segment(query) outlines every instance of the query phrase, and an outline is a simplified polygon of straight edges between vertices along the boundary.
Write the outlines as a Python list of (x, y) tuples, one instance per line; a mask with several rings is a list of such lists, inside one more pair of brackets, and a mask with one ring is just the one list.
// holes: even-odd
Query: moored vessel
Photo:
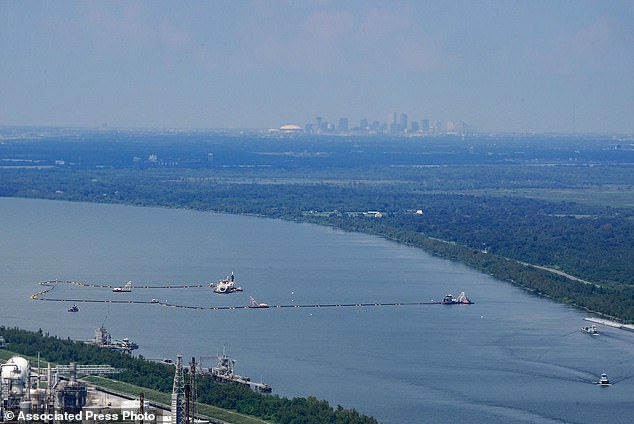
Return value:
[(235, 277), (232, 271), (231, 275), (220, 281), (214, 285), (213, 283), (210, 285), (215, 293), (223, 294), (227, 294), (235, 292), (243, 291), (242, 288), (235, 285)]
[(132, 281), (128, 281), (124, 286), (120, 287), (116, 287), (112, 289), (112, 291), (118, 293), (127, 292), (131, 292), (132, 290)]
[(249, 298), (249, 303), (248, 308), (256, 309), (259, 308), (269, 308), (269, 305), (265, 303), (258, 303), (251, 295)]
[(95, 335), (94, 339), (85, 341), (87, 342), (85, 343), (97, 345), (99, 347), (113, 351), (125, 353), (131, 353), (132, 350), (136, 350), (139, 346), (128, 338), (124, 338), (121, 340), (113, 339), (108, 330), (102, 325), (101, 327), (95, 330)]
[(447, 294), (443, 299), (441, 303), (449, 305), (450, 304), (473, 304), (474, 302), (465, 295), (465, 292), (461, 292), (458, 297), (453, 297), (453, 295), (451, 294)]
[(209, 372), (214, 380), (220, 382), (240, 384), (262, 393), (271, 393), (272, 389), (270, 385), (260, 382), (259, 383), (251, 381), (249, 377), (239, 375), (234, 372), (234, 366), (236, 361), (227, 355), (223, 346), (223, 351), (222, 355), (218, 355), (216, 366), (211, 368)]

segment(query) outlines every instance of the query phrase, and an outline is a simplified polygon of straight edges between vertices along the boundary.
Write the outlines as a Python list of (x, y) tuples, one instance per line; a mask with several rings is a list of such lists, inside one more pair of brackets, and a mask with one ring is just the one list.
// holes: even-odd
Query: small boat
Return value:
[(594, 335), (592, 336), (600, 334), (599, 333), (595, 325), (590, 325), (592, 326), (586, 326), (581, 328), (581, 331), (587, 334)]
[(118, 293), (127, 292), (131, 292), (132, 290), (132, 281), (128, 281), (124, 286), (120, 287), (116, 287), (111, 291)]
[(601, 386), (610, 386), (611, 383), (610, 382), (605, 372), (603, 372), (600, 377), (599, 381), (595, 383)]
[(159, 300), (155, 298), (154, 297), (151, 301), (151, 303), (155, 304), (159, 303)]
[(244, 290), (240, 287), (235, 286), (235, 277), (232, 271), (231, 276), (221, 280), (215, 284), (210, 284), (210, 287), (213, 287), (213, 291), (216, 293), (225, 294), (242, 291)]
[(258, 303), (254, 298), (250, 296), (249, 299), (249, 303), (248, 308), (254, 308), (252, 309), (263, 308), (269, 308), (269, 305), (265, 303)]
[(79, 308), (75, 305), (72, 305), (68, 310), (68, 312), (79, 312)]
[(465, 294), (465, 292), (461, 292), (459, 296), (455, 298), (454, 298), (452, 294), (447, 294), (443, 299), (441, 303), (446, 305), (455, 304), (473, 304), (474, 302), (469, 299)]

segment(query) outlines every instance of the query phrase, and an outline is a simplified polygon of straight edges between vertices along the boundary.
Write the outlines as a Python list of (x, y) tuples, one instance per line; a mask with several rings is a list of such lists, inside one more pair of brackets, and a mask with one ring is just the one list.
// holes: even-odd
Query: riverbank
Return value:
[[(81, 342), (49, 336), (44, 333), (0, 326), (0, 333), (5, 339), (9, 349), (0, 349), (0, 359), (5, 360), (16, 355), (23, 356), (33, 363), (40, 361), (41, 366), (45, 368), (47, 362), (63, 364), (74, 362), (81, 364), (106, 364), (118, 369), (119, 373), (111, 375), (108, 379), (93, 376), (88, 381), (99, 386), (133, 396), (143, 392), (148, 400), (152, 400), (165, 405), (169, 404), (174, 376), (174, 367), (121, 353), (114, 352)], [(214, 382), (210, 377), (201, 375), (197, 380), (197, 397), (200, 404), (198, 412), (220, 421), (232, 424), (261, 424), (267, 422), (290, 422), (301, 417), (318, 422), (336, 422), (340, 420), (349, 424), (377, 424), (376, 420), (352, 410), (331, 407), (326, 401), (320, 401), (313, 397), (289, 399), (275, 395), (265, 395), (239, 385)]]
[(473, 268), (539, 296), (575, 307), (590, 313), (626, 323), (634, 320), (634, 288), (626, 286), (618, 286), (606, 284), (599, 285), (541, 265), (536, 265), (465, 246), (455, 242), (428, 236), (424, 234), (387, 226), (376, 220), (348, 220), (324, 218), (318, 219), (313, 218), (302, 221), (331, 226), (347, 231), (356, 231), (379, 236), (403, 244), (420, 248), (430, 253), (446, 259), (458, 261)]
[(396, 242), (422, 249), (439, 257), (460, 262), (491, 276), (526, 290), (534, 294), (614, 320), (634, 322), (634, 285), (606, 282), (587, 284), (588, 280), (576, 277), (570, 278), (565, 272), (553, 272), (551, 268), (518, 258), (511, 258), (463, 244), (414, 230), (415, 225), (401, 223), (398, 213), (395, 217), (371, 218), (362, 216), (339, 214), (306, 214), (302, 211), (293, 211), (277, 203), (273, 197), (264, 201), (267, 207), (256, 207), (248, 202), (259, 202), (263, 199), (242, 198), (240, 203), (217, 207), (212, 200), (191, 199), (187, 201), (178, 198), (178, 191), (167, 198), (162, 195), (153, 199), (154, 188), (146, 186), (134, 190), (134, 197), (119, 195), (119, 200), (109, 197), (96, 199), (76, 192), (49, 195), (39, 192), (20, 197), (122, 204), (136, 206), (162, 207), (244, 215), (323, 225), (347, 231), (376, 235)]

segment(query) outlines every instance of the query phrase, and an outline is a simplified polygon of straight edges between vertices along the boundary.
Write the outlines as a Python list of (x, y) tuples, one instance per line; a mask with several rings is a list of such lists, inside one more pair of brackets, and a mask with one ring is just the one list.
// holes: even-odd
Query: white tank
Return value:
[(9, 359), (2, 367), (1, 377), (3, 385), (8, 386), (12, 394), (22, 395), (27, 388), (29, 368), (29, 362), (23, 357), (16, 356)]

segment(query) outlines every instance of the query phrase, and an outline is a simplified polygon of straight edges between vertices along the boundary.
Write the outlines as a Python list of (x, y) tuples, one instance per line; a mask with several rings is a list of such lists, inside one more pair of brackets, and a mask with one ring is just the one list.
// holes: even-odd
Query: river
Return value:
[[(578, 310), (535, 296), (466, 267), (384, 239), (317, 226), (261, 218), (181, 210), (5, 198), (0, 198), (0, 285), (0, 324), (42, 330), (64, 337), (89, 339), (102, 323), (117, 338), (128, 337), (141, 346), (137, 353), (149, 358), (197, 357), (205, 365), (224, 348), (237, 360), (236, 372), (270, 384), (276, 394), (292, 397), (312, 395), (347, 408), (354, 408), (387, 424), (406, 423), (629, 423), (633, 417), (634, 371), (634, 334), (602, 326), (596, 338), (580, 332), (585, 315)], [(250, 296), (269, 304), (389, 303), (440, 300), (444, 294), (465, 291), (476, 304), (326, 308), (246, 309), (216, 311), (161, 307), (156, 304), (79, 303), (80, 313), (67, 313), (68, 303), (30, 300), (30, 295), (40, 290), (39, 281), (57, 279), (121, 286), (130, 279), (136, 286), (215, 282), (233, 272), (244, 292), (227, 295), (213, 294), (208, 287), (188, 289), (134, 289), (132, 293), (114, 294), (111, 290), (58, 284), (49, 297), (85, 299), (151, 299), (191, 306), (246, 305)], [(604, 370), (615, 384), (606, 388), (592, 384)]]

